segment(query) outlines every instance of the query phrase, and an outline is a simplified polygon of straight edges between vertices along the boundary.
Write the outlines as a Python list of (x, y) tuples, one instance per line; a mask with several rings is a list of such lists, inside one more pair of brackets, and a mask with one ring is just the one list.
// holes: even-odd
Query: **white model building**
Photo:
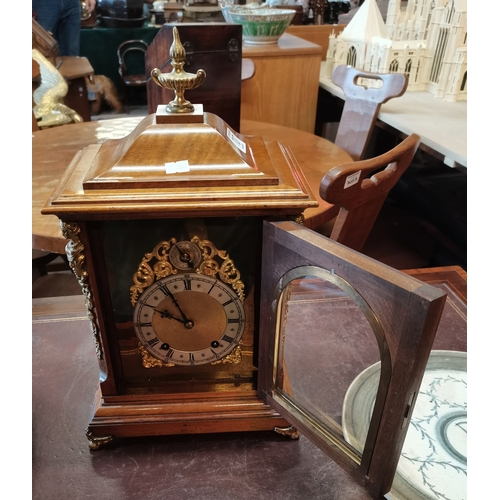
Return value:
[[(339, 36), (331, 35), (326, 62), (326, 69), (329, 75), (336, 65), (350, 65), (362, 70), (377, 73), (402, 73), (407, 75), (409, 80), (407, 91), (427, 91), (446, 101), (459, 101), (467, 99), (467, 5), (466, 0), (409, 0), (405, 2), (398, 0), (389, 0), (385, 24), (375, 0), (366, 0)], [(406, 3), (406, 7), (402, 7), (401, 3)]]

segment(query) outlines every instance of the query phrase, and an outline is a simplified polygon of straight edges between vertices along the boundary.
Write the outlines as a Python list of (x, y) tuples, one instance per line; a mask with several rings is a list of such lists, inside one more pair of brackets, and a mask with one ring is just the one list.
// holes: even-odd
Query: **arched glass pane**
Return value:
[[(344, 289), (333, 282), (317, 276), (308, 276), (291, 281), (282, 294), (280, 316), (281, 344), (280, 348), (281, 372), (278, 378), (278, 388), (317, 424), (327, 429), (334, 437), (353, 445), (360, 457), (367, 436), (363, 435), (363, 442), (360, 446), (354, 436), (345, 434), (353, 425), (343, 417), (346, 396), (354, 380), (369, 367), (380, 360), (377, 338), (381, 339), (382, 335), (376, 319), (371, 311), (354, 289)], [(356, 417), (348, 412), (347, 419)]]

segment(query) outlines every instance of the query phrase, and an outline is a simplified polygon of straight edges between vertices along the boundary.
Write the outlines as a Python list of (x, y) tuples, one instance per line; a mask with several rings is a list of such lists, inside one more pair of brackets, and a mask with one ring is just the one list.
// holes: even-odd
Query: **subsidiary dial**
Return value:
[(182, 241), (177, 243), (170, 249), (170, 253), (169, 255), (170, 261), (177, 269), (187, 271), (192, 271), (198, 267), (202, 259), (201, 251), (199, 247), (190, 241)]

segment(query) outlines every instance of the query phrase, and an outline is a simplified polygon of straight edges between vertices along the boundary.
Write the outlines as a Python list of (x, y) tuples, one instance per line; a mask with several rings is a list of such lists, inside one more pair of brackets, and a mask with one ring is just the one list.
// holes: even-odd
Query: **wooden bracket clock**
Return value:
[[(168, 76), (153, 69), (152, 77), (159, 84), (175, 90), (176, 99), (145, 118), (128, 137), (88, 146), (75, 157), (42, 213), (58, 215), (63, 234), (69, 241), (66, 254), (84, 293), (100, 371), (100, 382), (87, 432), (91, 449), (96, 449), (115, 438), (174, 434), (274, 430), (296, 437), (298, 429), (347, 469), (377, 497), (390, 489), (408, 423), (446, 297), (442, 291), (373, 261), (299, 225), (304, 210), (317, 204), (289, 147), (236, 133), (221, 119), (186, 101), (183, 91), (203, 82), (203, 69), (192, 75), (182, 71), (183, 49), (176, 32), (171, 50), (174, 70)], [(380, 355), (382, 373), (365, 448), (357, 451), (346, 442), (337, 426), (317, 415), (295, 396), (293, 375), (285, 360), (287, 305), (295, 282), (319, 278), (356, 302), (372, 327)]]

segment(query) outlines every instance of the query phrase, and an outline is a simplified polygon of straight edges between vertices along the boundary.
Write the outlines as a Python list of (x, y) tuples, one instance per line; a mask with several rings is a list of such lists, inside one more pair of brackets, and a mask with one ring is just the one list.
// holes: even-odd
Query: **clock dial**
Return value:
[(245, 315), (243, 305), (236, 292), (229, 286), (214, 277), (192, 273), (173, 275), (157, 280), (140, 295), (135, 306), (133, 319), (135, 333), (146, 350), (154, 357), (164, 362), (182, 366), (199, 365), (216, 362), (231, 353), (239, 345), (245, 326)]

